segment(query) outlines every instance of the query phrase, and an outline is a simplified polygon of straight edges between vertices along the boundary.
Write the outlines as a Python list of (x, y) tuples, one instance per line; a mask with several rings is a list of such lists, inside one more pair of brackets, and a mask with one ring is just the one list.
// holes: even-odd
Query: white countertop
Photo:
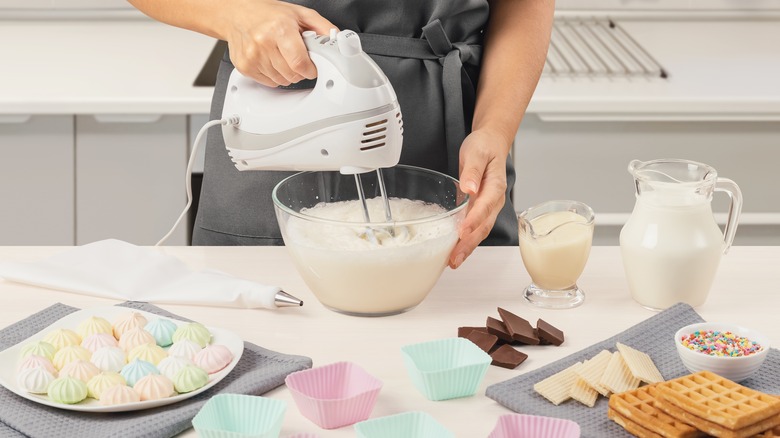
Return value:
[[(587, 297), (584, 305), (572, 310), (541, 310), (524, 303), (520, 295), (529, 280), (516, 247), (479, 247), (459, 270), (446, 270), (428, 297), (416, 309), (401, 315), (379, 318), (350, 317), (329, 311), (318, 303), (296, 272), (284, 247), (164, 247), (157, 250), (179, 257), (194, 268), (218, 269), (238, 276), (277, 285), (304, 300), (304, 307), (275, 310), (246, 310), (164, 305), (165, 309), (208, 325), (232, 330), (250, 342), (278, 352), (310, 356), (316, 367), (343, 360), (355, 362), (384, 382), (371, 418), (415, 410), (427, 412), (460, 438), (486, 437), (500, 416), (512, 412), (483, 395), (488, 385), (504, 381), (576, 352), (628, 328), (655, 314), (630, 299), (618, 247), (594, 247), (585, 270), (578, 283), (585, 290)], [(566, 339), (562, 346), (537, 346), (519, 347), (530, 357), (514, 371), (490, 366), (477, 394), (471, 397), (437, 402), (429, 401), (415, 389), (405, 370), (399, 348), (403, 345), (454, 336), (459, 326), (482, 325), (487, 316), (496, 316), (499, 305), (531, 321), (542, 318), (565, 331)], [(780, 264), (780, 247), (734, 247), (723, 259), (707, 302), (696, 310), (705, 320), (730, 322), (754, 328), (774, 340), (780, 339), (776, 308), (780, 308), (780, 295), (777, 291), (777, 268)], [(9, 283), (0, 280), (0, 327), (4, 327), (57, 302), (81, 308), (112, 304), (117, 302)], [(352, 427), (324, 431), (300, 415), (286, 387), (280, 387), (265, 395), (288, 402), (281, 437), (302, 432), (316, 433), (323, 438), (355, 436)], [(0, 247), (0, 260), (35, 260), (63, 251), (67, 247)], [(184, 435), (196, 436), (192, 429)]]
[[(212, 91), (211, 87), (193, 87), (192, 83), (212, 48), (214, 39), (141, 18), (111, 21), (85, 20), (0, 21), (0, 58), (3, 64), (0, 83), (0, 114), (208, 114)], [(626, 18), (618, 21), (669, 73), (669, 80), (550, 79), (542, 78), (528, 111), (550, 118), (588, 117), (614, 119), (662, 115), (667, 118), (682, 114), (687, 120), (701, 116), (709, 119), (780, 120), (780, 61), (780, 20), (719, 19), (679, 21), (675, 20), (655, 21)]]
[(0, 76), (0, 114), (169, 114), (208, 113), (213, 87), (196, 87), (192, 84), (215, 43), (214, 39), (192, 32), (144, 19), (128, 19), (111, 21), (89, 20), (6, 21), (0, 23), (0, 57), (3, 67)]

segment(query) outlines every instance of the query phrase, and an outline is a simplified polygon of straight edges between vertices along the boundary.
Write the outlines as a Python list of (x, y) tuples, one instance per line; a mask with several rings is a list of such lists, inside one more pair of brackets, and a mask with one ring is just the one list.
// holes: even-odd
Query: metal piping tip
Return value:
[(281, 290), (275, 294), (275, 303), (277, 307), (282, 307), (301, 306), (303, 305), (303, 301)]

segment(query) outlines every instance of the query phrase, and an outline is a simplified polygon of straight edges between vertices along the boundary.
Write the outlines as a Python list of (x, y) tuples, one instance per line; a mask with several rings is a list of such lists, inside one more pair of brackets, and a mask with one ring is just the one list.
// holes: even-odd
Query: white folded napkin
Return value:
[(139, 247), (120, 240), (108, 239), (73, 248), (38, 262), (26, 263), (0, 262), (0, 276), (5, 280), (98, 297), (157, 303), (202, 305), (245, 308), (277, 308), (274, 299), (280, 288), (234, 277), (226, 273), (211, 270), (203, 271), (193, 271), (176, 257), (162, 254), (156, 249)]

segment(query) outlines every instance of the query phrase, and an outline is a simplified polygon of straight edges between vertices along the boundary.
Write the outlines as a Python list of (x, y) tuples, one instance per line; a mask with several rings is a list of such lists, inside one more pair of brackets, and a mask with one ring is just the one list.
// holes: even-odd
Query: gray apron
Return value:
[[(488, 0), (334, 0), (328, 1), (299, 0), (291, 2), (314, 9), (341, 29), (350, 29), (359, 33), (364, 51), (369, 54), (382, 69), (394, 87), (404, 117), (404, 139), (400, 162), (438, 171), (458, 178), (460, 145), (471, 128), (481, 54), (483, 31), (489, 15)], [(220, 129), (212, 129), (208, 132), (203, 180), (193, 238), (193, 245), (283, 245), (274, 210), (271, 194), (275, 185), (291, 173), (276, 171), (237, 171), (227, 153)], [(483, 245), (516, 245), (518, 240), (517, 219), (509, 197), (516, 176), (509, 158), (506, 167), (508, 189), (505, 203), (498, 216), (495, 226)], [(211, 106), (211, 119), (220, 119), (229, 75), (234, 68), (226, 52), (220, 65)]]

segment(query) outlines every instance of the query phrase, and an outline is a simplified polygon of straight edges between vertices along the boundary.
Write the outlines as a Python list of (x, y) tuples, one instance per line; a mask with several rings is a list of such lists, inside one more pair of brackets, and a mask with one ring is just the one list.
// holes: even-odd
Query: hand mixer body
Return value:
[(317, 35), (313, 32), (304, 32), (303, 37), (311, 58), (318, 71), (317, 82), (313, 88), (304, 90), (266, 87), (234, 70), (229, 79), (223, 111), (223, 118), (238, 116), (240, 122), (236, 125), (227, 124), (222, 127), (225, 144), (234, 163), (239, 170), (337, 170), (345, 174), (357, 174), (393, 166), (399, 162), (402, 144), (403, 122), (396, 95), (388, 79), (372, 59), (363, 52), (357, 34), (351, 31), (332, 32), (330, 36)]

